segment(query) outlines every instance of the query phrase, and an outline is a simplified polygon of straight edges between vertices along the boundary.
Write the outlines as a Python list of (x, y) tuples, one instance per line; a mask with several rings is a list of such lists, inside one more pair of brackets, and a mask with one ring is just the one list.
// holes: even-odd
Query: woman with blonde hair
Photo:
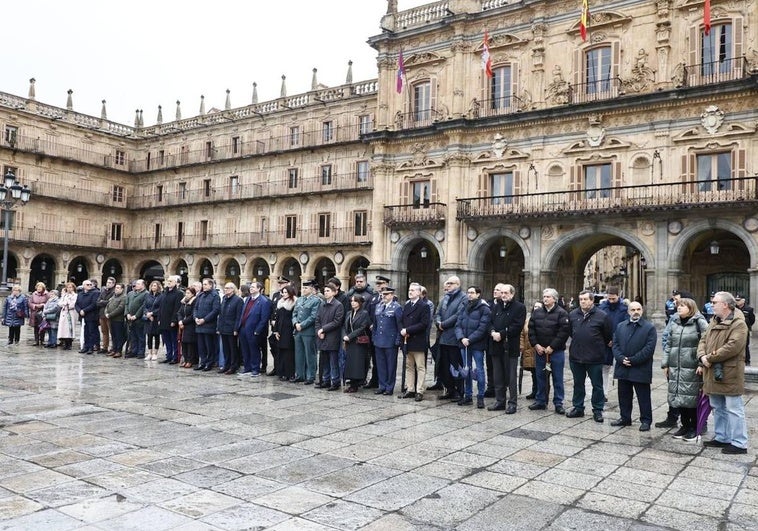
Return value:
[(44, 346), (43, 336), (44, 332), (41, 335), (39, 328), (43, 318), (42, 312), (49, 298), (49, 294), (43, 282), (37, 282), (34, 290), (28, 299), (29, 313), (29, 325), (33, 327), (35, 341), (34, 346)]
[(75, 307), (77, 298), (76, 285), (72, 282), (67, 282), (59, 298), (58, 303), (61, 310), (59, 317), (58, 334), (58, 339), (63, 341), (63, 350), (71, 350), (73, 341), (76, 336), (76, 324), (78, 320), (78, 316)]
[(708, 325), (705, 319), (698, 310), (695, 301), (689, 298), (681, 298), (676, 304), (676, 313), (671, 318), (667, 326), (668, 337), (663, 353), (661, 366), (667, 378), (668, 384), (668, 408), (677, 408), (681, 416), (682, 427), (672, 437), (689, 442), (696, 441), (696, 415), (699, 392), (702, 386), (702, 378), (697, 355), (698, 344)]

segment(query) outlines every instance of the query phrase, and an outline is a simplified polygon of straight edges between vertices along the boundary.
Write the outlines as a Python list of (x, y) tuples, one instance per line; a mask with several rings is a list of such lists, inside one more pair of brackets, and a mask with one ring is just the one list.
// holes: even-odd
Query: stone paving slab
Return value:
[[(606, 406), (604, 425), (589, 418), (569, 419), (548, 411), (529, 411), (523, 398), (515, 416), (437, 400), (438, 392), (428, 392), (420, 403), (364, 392), (353, 394), (331, 393), (266, 377), (247, 380), (144, 362), (37, 349), (27, 343), (10, 351), (0, 349), (0, 503), (0, 529), (153, 530), (308, 529), (427, 530), (651, 530), (758, 530), (758, 470), (754, 445), (746, 455), (727, 456), (714, 449), (673, 439), (669, 430), (638, 431), (638, 424), (623, 429), (609, 426), (619, 413), (615, 395)], [(751, 446), (758, 440), (758, 383), (745, 396)], [(665, 383), (656, 370), (653, 392), (656, 420), (666, 414)], [(571, 396), (571, 377), (566, 371), (566, 396)]]

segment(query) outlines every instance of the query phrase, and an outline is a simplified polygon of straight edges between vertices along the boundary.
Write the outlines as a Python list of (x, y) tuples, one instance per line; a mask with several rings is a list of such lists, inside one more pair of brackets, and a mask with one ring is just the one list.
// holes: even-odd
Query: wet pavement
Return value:
[[(22, 338), (22, 346), (0, 349), (0, 529), (110, 529), (276, 529), (459, 530), (608, 529), (755, 530), (758, 526), (758, 471), (755, 448), (758, 441), (758, 386), (751, 384), (746, 406), (752, 445), (747, 455), (729, 456), (701, 445), (674, 440), (666, 430), (638, 431), (638, 423), (622, 429), (609, 426), (618, 413), (614, 387), (603, 425), (588, 417), (571, 419), (546, 411), (529, 411), (523, 397), (515, 416), (437, 400), (438, 392), (428, 392), (422, 402), (374, 395), (371, 389), (352, 394), (322, 390), (269, 377), (244, 379), (160, 364), (36, 348)], [(655, 420), (665, 418), (665, 386), (657, 370), (653, 398)], [(567, 369), (567, 397), (572, 392)], [(531, 386), (528, 373), (523, 388)]]

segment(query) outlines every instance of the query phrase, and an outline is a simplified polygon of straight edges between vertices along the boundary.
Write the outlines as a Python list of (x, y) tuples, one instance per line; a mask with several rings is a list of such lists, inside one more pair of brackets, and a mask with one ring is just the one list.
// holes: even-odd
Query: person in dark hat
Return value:
[(318, 286), (316, 280), (307, 280), (302, 283), (302, 295), (297, 300), (293, 312), (292, 322), (294, 327), (296, 373), (294, 382), (302, 382), (306, 385), (312, 385), (315, 379), (317, 362), (315, 336), (315, 320), (321, 301), (318, 295)]
[(395, 299), (395, 289), (386, 285), (381, 292), (382, 300), (376, 307), (373, 322), (372, 338), (375, 349), (376, 365), (378, 376), (378, 388), (375, 394), (393, 395), (397, 368), (398, 350), (401, 340), (402, 319), (403, 309)]
[(750, 365), (750, 337), (752, 333), (752, 327), (755, 323), (755, 315), (754, 310), (747, 302), (744, 296), (740, 294), (736, 294), (735, 299), (737, 308), (741, 310), (744, 315), (746, 323), (748, 327), (748, 331), (745, 356), (745, 365)]
[[(385, 287), (388, 287), (391, 281), (388, 277), (380, 275), (375, 276), (375, 291), (369, 299), (366, 308), (370, 318), (372, 321), (372, 325), (376, 313), (376, 309), (383, 299), (382, 292)], [(365, 388), (379, 388), (378, 375), (376, 363), (376, 354), (372, 342), (370, 350), (371, 360), (371, 376)]]

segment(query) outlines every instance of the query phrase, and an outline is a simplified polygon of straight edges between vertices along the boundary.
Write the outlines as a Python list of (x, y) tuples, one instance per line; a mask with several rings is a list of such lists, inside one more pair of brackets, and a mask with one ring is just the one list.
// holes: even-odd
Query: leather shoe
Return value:
[(603, 415), (601, 411), (597, 411), (593, 412), (593, 420), (598, 423), (603, 423), (604, 419)]
[(505, 404), (500, 402), (497, 402), (487, 408), (488, 411), (502, 411), (506, 410), (506, 408)]
[(170, 360), (168, 359), (163, 359), (159, 361), (159, 363), (164, 364), (166, 364), (170, 362)]
[(85, 354), (89, 353), (89, 350), (85, 349), (81, 349), (77, 352), (81, 354)]
[(639, 431), (641, 432), (645, 432), (650, 431), (651, 427), (649, 423), (644, 423), (644, 422), (640, 424)]
[(748, 449), (744, 448), (737, 447), (731, 444), (728, 444), (722, 448), (721, 453), (726, 454), (738, 455), (739, 454), (746, 454)]
[(398, 394), (398, 399), (407, 399), (414, 398), (416, 394), (415, 392), (406, 391), (406, 392), (399, 395)]
[(623, 427), (630, 426), (631, 422), (626, 421), (622, 419), (618, 419), (613, 421), (609, 424), (613, 427)]
[(564, 415), (566, 412), (564, 407), (559, 405), (560, 406), (555, 406), (555, 413), (560, 415)]
[(370, 381), (363, 386), (365, 389), (378, 388), (378, 383), (376, 382)]
[(540, 404), (536, 403), (531, 405), (527, 408), (530, 410), (544, 410), (546, 409), (546, 405), (544, 404)]
[(332, 385), (326, 390), (329, 391), (336, 391), (340, 389), (340, 386), (338, 385)]
[(198, 365), (193, 369), (196, 371), (200, 371), (204, 370), (205, 367), (202, 365)]
[(180, 362), (177, 360), (172, 360), (168, 363), (171, 365), (176, 365)]
[(459, 399), (457, 403), (460, 406), (469, 405), (473, 404), (473, 400), (472, 397), (466, 397), (464, 396)]
[(378, 389), (373, 393), (376, 395), (382, 395), (384, 394), (384, 390), (380, 389)]
[(710, 439), (712, 440), (707, 440), (703, 442), (703, 446), (706, 447), (724, 448), (730, 445), (730, 443), (719, 441), (715, 439)]
[(448, 392), (443, 394), (438, 397), (439, 400), (456, 400), (460, 398), (457, 394)]
[(212, 370), (212, 366), (210, 365), (206, 366), (202, 369), (205, 372), (211, 371)]
[(566, 417), (571, 418), (575, 418), (584, 417), (584, 411), (580, 409), (576, 408), (572, 408), (567, 414), (566, 412)]
[(427, 390), (434, 391), (439, 390), (443, 390), (444, 386), (440, 383), (435, 383), (434, 385), (427, 387)]
[(517, 410), (517, 406), (512, 404), (509, 404), (506, 409), (505, 413), (508, 414), (515, 414)]
[(416, 393), (414, 400), (414, 401), (419, 402), (423, 400), (423, 394), (421, 393)]
[(525, 399), (530, 400), (531, 400), (535, 399), (536, 395), (534, 392), (530, 393), (531, 394), (526, 395)]

